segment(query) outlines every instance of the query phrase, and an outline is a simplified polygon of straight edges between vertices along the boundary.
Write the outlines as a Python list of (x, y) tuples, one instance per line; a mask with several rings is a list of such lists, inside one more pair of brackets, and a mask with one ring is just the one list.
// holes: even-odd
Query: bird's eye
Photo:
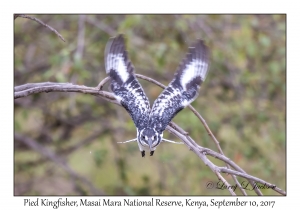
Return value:
[(156, 140), (156, 136), (154, 136), (154, 140)]
[(142, 136), (142, 139), (145, 140), (145, 136)]

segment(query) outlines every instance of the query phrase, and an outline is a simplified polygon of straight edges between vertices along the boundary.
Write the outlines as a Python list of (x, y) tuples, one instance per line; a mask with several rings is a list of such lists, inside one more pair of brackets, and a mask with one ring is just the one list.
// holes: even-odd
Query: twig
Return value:
[[(220, 179), (220, 175), (217, 173), (227, 173), (233, 175), (242, 177), (247, 179), (252, 184), (253, 188), (258, 195), (262, 195), (258, 188), (254, 188), (257, 184), (253, 182), (258, 182), (271, 188), (275, 191), (283, 195), (286, 195), (286, 192), (272, 184), (265, 181), (256, 177), (249, 175), (236, 164), (224, 155), (223, 152), (218, 153), (210, 149), (199, 146), (188, 134), (188, 133), (181, 128), (177, 125), (175, 123), (171, 122), (169, 126), (167, 126), (167, 130), (182, 140), (188, 147), (191, 151), (192, 150)], [(27, 96), (35, 93), (46, 92), (79, 92), (96, 96), (104, 99), (115, 104), (119, 105), (121, 104), (117, 101), (112, 93), (102, 90), (102, 88), (109, 79), (106, 78), (100, 82), (98, 86), (94, 88), (66, 83), (34, 83), (15, 87), (15, 99), (18, 98)], [(228, 168), (224, 167), (220, 167), (213, 164), (205, 155), (209, 155), (219, 159), (228, 164)], [(161, 87), (165, 87), (163, 85), (156, 81), (150, 78), (146, 77), (142, 75), (135, 75), (138, 77), (154, 83)], [(209, 132), (211, 133), (205, 121), (195, 109), (194, 113), (198, 113), (201, 118), (197, 117), (207, 126)], [(229, 169), (229, 166), (230, 166), (236, 170)], [(236, 181), (237, 185), (240, 182)], [(242, 189), (241, 185), (239, 189)], [(229, 190), (231, 194), (233, 193)]]
[(22, 14), (16, 14), (15, 16), (14, 14), (14, 19), (16, 19), (18, 17), (26, 18), (37, 22), (47, 28), (54, 32), (59, 38), (65, 42), (65, 40), (55, 29), (48, 25), (44, 23), (40, 20), (34, 17)]
[(229, 184), (219, 172), (216, 172), (217, 177), (218, 175), (219, 180), (221, 180), (227, 187), (227, 188), (231, 194), (231, 195), (235, 195), (236, 197), (236, 195), (231, 188), (231, 186)]
[[(189, 137), (187, 137), (176, 130), (169, 126), (167, 126), (167, 130), (182, 140), (193, 152), (197, 154), (200, 159), (205, 163), (205, 165), (209, 166), (212, 171), (216, 173), (217, 172), (227, 173), (236, 175), (247, 179), (250, 180), (250, 183), (254, 181), (262, 184), (267, 186), (277, 192), (283, 195), (286, 195), (286, 192), (279, 188), (275, 185), (253, 176), (249, 175), (245, 172), (238, 166), (235, 163), (225, 156), (221, 154), (211, 150), (207, 148), (204, 148), (196, 144), (194, 140), (193, 140)], [(241, 170), (240, 171), (236, 171), (229, 169), (225, 167), (219, 167), (213, 164), (205, 155), (209, 155), (219, 159), (228, 164), (237, 170)], [(256, 185), (254, 182), (253, 186), (253, 190), (254, 190)]]
[[(212, 138), (216, 145), (220, 153), (224, 155), (224, 154), (220, 146), (218, 141), (213, 134), (209, 128), (205, 121), (199, 113), (190, 105), (188, 105), (188, 107), (200, 120), (204, 126), (207, 131), (209, 136)], [(145, 75), (136, 74), (137, 77), (145, 80), (155, 84), (164, 89), (167, 87), (151, 78), (144, 76)], [(243, 195), (247, 195), (245, 191), (240, 184), (235, 176), (231, 174), (235, 182), (243, 194)], [(261, 195), (262, 193), (258, 190), (260, 189), (255, 189), (257, 194)], [(231, 166), (227, 165), (228, 168), (231, 168), (229, 167)]]
[(98, 84), (97, 89), (101, 91), (102, 90), (104, 85), (110, 80), (110, 77), (107, 77), (104, 79)]

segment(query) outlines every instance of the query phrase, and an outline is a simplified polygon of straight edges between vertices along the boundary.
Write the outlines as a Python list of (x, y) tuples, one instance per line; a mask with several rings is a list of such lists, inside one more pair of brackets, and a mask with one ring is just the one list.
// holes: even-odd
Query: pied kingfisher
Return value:
[(179, 66), (171, 83), (162, 92), (155, 101), (151, 110), (149, 101), (142, 87), (134, 74), (134, 68), (129, 59), (125, 47), (123, 35), (118, 35), (117, 37), (111, 38), (106, 46), (105, 53), (105, 63), (106, 73), (111, 77), (111, 89), (119, 103), (125, 108), (132, 118), (137, 130), (137, 138), (125, 142), (137, 141), (140, 150), (143, 158), (145, 155), (145, 149), (149, 149), (152, 157), (157, 146), (163, 141), (174, 142), (163, 138), (163, 132), (174, 116), (185, 107), (191, 103), (197, 97), (200, 86), (205, 79), (208, 71), (208, 49), (202, 40), (198, 40), (189, 50), (186, 56)]

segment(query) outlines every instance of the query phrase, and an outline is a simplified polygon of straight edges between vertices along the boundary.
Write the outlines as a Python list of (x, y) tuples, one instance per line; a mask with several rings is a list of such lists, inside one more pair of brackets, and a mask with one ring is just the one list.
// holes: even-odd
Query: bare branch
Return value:
[[(242, 194), (246, 196), (248, 194), (246, 192), (241, 185), (237, 179), (237, 177), (236, 176), (231, 174), (232, 177), (235, 182), (242, 193)], [(230, 168), (227, 164), (226, 162), (227, 167)], [(259, 194), (259, 191), (256, 193)]]
[(105, 91), (100, 91), (99, 92), (97, 88), (82, 86), (84, 85), (74, 85), (70, 83), (51, 83), (48, 82), (44, 83), (31, 83), (15, 87), (14, 89), (15, 91), (14, 97), (15, 99), (28, 96), (32, 94), (44, 92), (77, 92), (94, 95), (98, 95), (106, 98), (111, 100), (115, 100), (115, 99), (112, 93)]
[(98, 90), (102, 90), (104, 85), (110, 80), (110, 77), (107, 77), (101, 81), (97, 87)]
[[(209, 128), (205, 121), (199, 113), (190, 105), (188, 105), (188, 107), (198, 118), (204, 126), (207, 131), (209, 136), (212, 138), (216, 145), (219, 151), (223, 156), (224, 154), (217, 139), (215, 137)], [(137, 77), (145, 80), (155, 84), (164, 89), (167, 87), (151, 78), (138, 74), (136, 74)], [(243, 194), (243, 195), (247, 195), (245, 191), (240, 184), (235, 176), (231, 174), (235, 182)], [(260, 195), (263, 194), (258, 190), (260, 189), (255, 189), (256, 193)], [(227, 165), (228, 168), (231, 168), (229, 167), (231, 166)], [(187, 136), (187, 133), (186, 134)]]
[[(236, 195), (231, 189), (228, 182), (219, 173), (226, 173), (231, 174), (234, 180), (241, 191), (245, 195), (247, 195), (245, 191), (242, 187), (238, 181), (235, 176), (239, 176), (247, 179), (252, 186), (254, 191), (259, 195), (263, 195), (258, 188), (256, 183), (260, 183), (266, 186), (283, 195), (286, 195), (286, 192), (272, 184), (265, 181), (256, 177), (252, 176), (248, 174), (230, 159), (224, 155), (221, 149), (217, 140), (212, 133), (209, 128), (205, 121), (199, 113), (191, 106), (189, 107), (193, 112), (200, 120), (205, 127), (207, 131), (214, 141), (218, 146), (219, 153), (207, 148), (202, 147), (197, 144), (188, 134), (188, 133), (181, 128), (173, 122), (172, 122), (167, 126), (167, 130), (182, 140), (187, 146), (191, 150), (216, 174), (218, 178), (224, 182), (228, 188), (229, 192), (233, 195)], [(47, 92), (77, 92), (94, 95), (95, 96), (100, 97), (110, 102), (120, 105), (121, 104), (117, 101), (112, 93), (102, 90), (103, 86), (109, 81), (109, 78), (106, 78), (101, 81), (97, 87), (88, 87), (80, 85), (75, 85), (68, 83), (35, 83), (27, 84), (15, 87), (15, 92), (14, 96), (16, 100), (16, 98), (25, 97), (32, 94), (36, 93)], [(217, 166), (210, 161), (207, 157), (207, 155), (214, 157), (226, 163), (227, 167), (221, 167)], [(136, 76), (139, 78), (144, 79), (157, 85), (164, 88), (164, 85), (152, 79), (142, 75), (137, 74)], [(230, 167), (234, 168), (235, 170), (230, 169)]]
[(236, 197), (236, 195), (233, 191), (231, 186), (230, 185), (219, 172), (216, 172), (216, 174), (220, 180), (224, 183), (226, 183), (224, 184), (228, 187), (227, 188), (231, 194), (231, 195), (235, 195)]
[(14, 91), (17, 92), (28, 89), (40, 86), (41, 87), (46, 86), (57, 85), (61, 85), (72, 84), (70, 83), (64, 83), (48, 82), (45, 82), (41, 83), (29, 83), (22, 85), (14, 87)]
[[(258, 189), (256, 188), (257, 184), (252, 181), (257, 182), (263, 184), (277, 192), (283, 195), (286, 195), (286, 192), (279, 188), (275, 185), (253, 176), (249, 175), (244, 171), (237, 165), (235, 163), (225, 156), (221, 154), (211, 150), (207, 148), (202, 147), (196, 144), (194, 140), (189, 137), (182, 134), (168, 125), (167, 130), (169, 131), (176, 136), (182, 140), (189, 148), (191, 150), (205, 163), (205, 165), (209, 166), (210, 168), (214, 173), (219, 172), (225, 173), (232, 174), (248, 179), (253, 188), (253, 190)], [(226, 163), (227, 163), (238, 171), (236, 171), (229, 169), (225, 167), (219, 167), (213, 164), (205, 155), (209, 155), (219, 159)]]
[(22, 14), (15, 14), (14, 17), (15, 20), (18, 17), (26, 18), (37, 22), (47, 28), (54, 32), (59, 38), (65, 42), (65, 40), (55, 29), (48, 25), (44, 23), (40, 20), (34, 17)]

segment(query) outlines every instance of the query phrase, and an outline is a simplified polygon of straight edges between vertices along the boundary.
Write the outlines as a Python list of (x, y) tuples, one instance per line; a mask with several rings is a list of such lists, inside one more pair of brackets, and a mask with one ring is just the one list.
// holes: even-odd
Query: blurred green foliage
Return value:
[[(204, 118), (219, 141), (225, 154), (250, 174), (272, 183), (285, 190), (286, 184), (286, 15), (82, 15), (33, 15), (54, 28), (66, 39), (65, 43), (48, 29), (31, 20), (18, 18), (14, 22), (14, 50), (15, 69), (14, 73), (15, 85), (37, 82), (69, 82), (94, 87), (106, 76), (103, 59), (105, 46), (109, 38), (123, 32), (125, 36), (130, 59), (135, 66), (136, 72), (153, 78), (164, 84), (168, 84), (190, 45), (198, 38), (204, 39), (210, 49), (210, 71), (206, 80), (203, 84), (198, 98), (192, 104)], [(111, 195), (228, 195), (228, 190), (206, 190), (207, 181), (218, 182), (217, 178), (201, 160), (184, 146), (164, 143), (157, 149), (153, 157), (141, 158), (137, 143), (120, 145), (115, 142), (131, 139), (136, 136), (136, 129), (130, 117), (122, 108), (88, 95), (71, 93), (43, 93), (15, 100), (15, 132), (29, 137), (64, 158), (71, 168), (88, 179), (96, 187)], [(85, 187), (76, 185), (68, 173), (42, 155), (15, 141), (14, 167), (15, 195), (76, 195), (93, 194)], [(216, 147), (197, 118), (188, 110), (183, 110), (173, 119), (177, 124), (190, 133), (191, 137), (199, 144), (217, 151)], [(152, 103), (162, 90), (150, 83), (140, 81)], [(261, 190), (265, 195), (277, 195), (273, 190)], [(165, 131), (164, 136), (169, 139), (178, 140)], [(230, 176), (223, 175), (230, 183), (235, 184)], [(210, 157), (213, 162), (219, 165), (225, 164)], [(71, 146), (81, 145), (70, 151)]]

